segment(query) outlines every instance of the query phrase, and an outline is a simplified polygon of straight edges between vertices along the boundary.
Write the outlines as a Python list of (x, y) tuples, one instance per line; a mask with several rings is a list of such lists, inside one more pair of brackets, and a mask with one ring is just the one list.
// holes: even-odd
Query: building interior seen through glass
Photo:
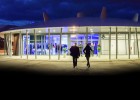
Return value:
[[(37, 55), (49, 55), (49, 46), (50, 48), (50, 54), (53, 55), (58, 55), (60, 51), (60, 54), (64, 54), (64, 53), (68, 55), (70, 54), (70, 50), (69, 52), (70, 47), (77, 43), (77, 45), (82, 52), (83, 55), (83, 50), (86, 45), (87, 42), (87, 40), (93, 50), (93, 54), (98, 54), (98, 47), (100, 44), (101, 48), (101, 54), (104, 55), (109, 55), (109, 35), (108, 33), (104, 33), (100, 34), (96, 33), (97, 34), (87, 34), (89, 35), (83, 34), (66, 34), (62, 35), (61, 42), (60, 44), (60, 34), (56, 35), (50, 35), (50, 39), (49, 38), (49, 35), (37, 35), (36, 37), (36, 41), (37, 49), (36, 51)], [(129, 53), (129, 52), (128, 33), (118, 33), (117, 40), (118, 38), (118, 55), (128, 55)], [(138, 53), (136, 38), (136, 34), (135, 33), (131, 33), (130, 38), (130, 54), (133, 55), (137, 55)], [(34, 35), (30, 34), (29, 36), (28, 34), (28, 54), (31, 55), (35, 55), (35, 42)], [(116, 53), (116, 35), (115, 33), (111, 33), (111, 55), (115, 55)], [(26, 42), (26, 35), (23, 35), (23, 54), (26, 55), (27, 53)], [(138, 33), (138, 44), (140, 47), (140, 36)], [(49, 40), (50, 40), (50, 46), (49, 45)]]
[[(94, 50), (94, 54), (97, 54), (98, 50), (97, 52), (97, 47), (99, 43), (99, 34), (88, 34), (87, 36), (84, 34), (69, 34), (65, 35), (62, 35), (61, 44), (60, 46), (60, 35), (50, 35), (50, 39), (49, 38), (49, 35), (37, 35), (36, 38), (37, 52), (36, 50), (37, 55), (49, 55), (49, 46), (50, 48), (50, 54), (53, 55), (58, 55), (60, 51), (60, 54), (64, 54), (65, 53), (69, 55), (70, 53), (69, 48), (70, 50), (70, 47), (74, 45), (76, 42), (78, 47), (79, 45), (80, 50), (83, 51), (84, 47), (85, 47), (87, 42), (85, 41), (89, 41), (88, 42), (93, 50)], [(35, 43), (34, 39), (35, 41), (34, 35), (28, 35), (28, 54), (31, 55), (35, 55)], [(27, 54), (26, 41), (27, 43), (26, 38), (27, 40), (26, 35), (23, 35), (23, 54), (25, 55)], [(49, 40), (50, 40), (50, 46), (49, 45)], [(83, 55), (83, 52), (82, 53)]]

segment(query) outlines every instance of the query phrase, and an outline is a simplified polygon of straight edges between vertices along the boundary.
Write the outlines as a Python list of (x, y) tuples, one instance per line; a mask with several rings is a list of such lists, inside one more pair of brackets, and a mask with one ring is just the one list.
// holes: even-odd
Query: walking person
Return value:
[(93, 51), (89, 45), (90, 44), (87, 44), (83, 51), (85, 54), (85, 56), (87, 60), (87, 65), (89, 69), (90, 66), (89, 60), (90, 56), (90, 51)]
[(77, 58), (79, 58), (80, 54), (79, 47), (77, 47), (77, 43), (75, 43), (75, 45), (70, 48), (70, 54), (73, 58), (73, 67), (74, 69), (77, 65)]

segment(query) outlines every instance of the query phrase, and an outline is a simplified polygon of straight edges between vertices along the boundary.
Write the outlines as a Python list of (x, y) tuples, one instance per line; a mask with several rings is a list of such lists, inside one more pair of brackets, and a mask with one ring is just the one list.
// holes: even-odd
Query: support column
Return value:
[(97, 33), (99, 34), (99, 43), (101, 46), (101, 33)]
[(6, 34), (4, 34), (4, 57), (6, 53)]
[(109, 35), (109, 61), (111, 58), (111, 27), (108, 29), (110, 30)]
[(10, 52), (11, 47), (10, 44), (11, 39), (10, 38), (10, 33), (8, 36), (8, 55), (10, 56), (11, 53)]
[(136, 54), (136, 34), (133, 34), (134, 40), (134, 46), (133, 44), (134, 50), (133, 51), (135, 56)]
[(20, 35), (21, 37), (21, 31), (19, 32), (18, 45), (18, 56), (22, 55), (20, 54), (21, 48), (20, 49), (21, 45), (20, 42), (21, 42), (20, 38), (21, 40)]
[(8, 34), (4, 34), (4, 38), (5, 44), (4, 45), (5, 47), (4, 54), (7, 55), (7, 37), (6, 39), (7, 35)]
[(7, 55), (10, 56), (10, 34), (8, 34), (6, 35), (7, 45)]
[(139, 57), (139, 46), (138, 39), (137, 28), (135, 28), (136, 36), (137, 49), (138, 55), (138, 59)]
[(9, 39), (8, 45), (9, 43), (9, 51), (8, 49), (9, 53), (9, 57), (11, 53), (10, 54), (11, 50), (11, 46), (10, 43), (11, 45), (10, 40), (11, 42), (10, 33), (8, 37), (9, 38), (8, 41)]
[(84, 48), (86, 45), (86, 34), (84, 34)]
[(88, 27), (86, 27), (86, 45), (88, 42)]
[(98, 33), (101, 35), (99, 35), (100, 39), (100, 43), (101, 49), (101, 56), (102, 54), (102, 37), (101, 39), (102, 33)]
[(126, 33), (125, 35), (125, 44), (126, 56), (128, 54), (127, 51), (127, 44), (126, 37)]
[(58, 60), (60, 60), (61, 49), (62, 43), (61, 44), (62, 40), (62, 29), (61, 27), (60, 38), (60, 42), (59, 51)]
[(21, 42), (21, 59), (23, 55), (23, 38), (21, 33), (21, 38), (20, 36), (21, 40), (20, 44)]
[(43, 35), (41, 35), (41, 53), (43, 56)]
[(131, 48), (130, 47), (130, 41), (131, 37), (130, 39), (131, 31), (131, 27), (129, 28), (128, 39), (128, 45), (129, 53), (128, 58), (130, 59)]
[(71, 38), (69, 33), (68, 35), (68, 49), (70, 49), (71, 45), (71, 39), (70, 41)]
[(10, 33), (10, 57), (12, 57), (12, 33)]
[(76, 31), (76, 42), (78, 46), (78, 33)]
[(118, 35), (117, 31), (118, 31), (116, 26), (116, 59), (118, 59)]
[(70, 51), (71, 43), (71, 35), (69, 33), (67, 37), (68, 39), (68, 55), (70, 55)]
[(26, 50), (27, 60), (28, 58), (28, 30), (26, 30)]
[(9, 47), (9, 51), (8, 49), (9, 53), (9, 58), (11, 54), (11, 32), (8, 37), (9, 39), (8, 38), (9, 43), (8, 41)]
[(49, 36), (48, 37), (48, 41), (49, 53), (49, 61), (51, 59), (50, 50), (51, 45), (50, 40), (50, 29), (48, 29)]
[(35, 59), (37, 59), (37, 49), (36, 36), (36, 30), (34, 28), (34, 39), (35, 51)]
[(22, 35), (21, 37), (21, 32), (20, 30), (19, 39), (19, 50), (20, 58), (22, 58), (22, 41), (21, 39)]
[(44, 55), (46, 55), (46, 35), (44, 35)]
[(7, 34), (6, 38), (7, 42), (7, 55), (10, 56), (10, 34)]

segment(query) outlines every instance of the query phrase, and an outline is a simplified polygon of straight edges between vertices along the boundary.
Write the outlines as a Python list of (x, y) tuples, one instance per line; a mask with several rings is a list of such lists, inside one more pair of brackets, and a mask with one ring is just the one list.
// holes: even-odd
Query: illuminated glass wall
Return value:
[[(65, 54), (69, 56), (70, 53), (69, 52), (70, 47), (74, 45), (74, 43), (77, 43), (77, 45), (82, 52), (83, 53), (80, 53), (84, 55), (83, 50), (86, 45), (87, 41), (88, 42), (93, 50), (94, 50), (93, 54), (96, 55), (98, 54), (98, 45), (101, 45), (101, 55), (104, 55), (109, 56), (109, 54), (111, 55), (111, 59), (116, 59), (116, 54), (120, 60), (123, 57), (121, 56), (125, 56), (124, 58), (128, 59), (128, 58), (136, 55), (137, 57), (138, 53), (138, 46), (140, 47), (140, 29), (137, 30), (138, 38), (138, 42), (137, 44), (135, 28), (131, 28), (129, 31), (130, 27), (120, 28), (122, 27), (112, 27), (110, 31), (110, 27), (101, 28), (103, 29), (99, 32), (94, 32), (94, 28), (92, 31), (90, 29), (87, 34), (86, 31), (78, 33), (78, 32), (75, 31), (79, 31), (82, 29), (78, 30), (78, 29), (74, 27), (71, 31), (70, 33), (67, 33), (65, 30), (65, 33), (62, 33), (61, 44), (60, 43), (60, 28), (59, 31), (55, 30), (51, 30), (50, 33), (50, 39), (48, 33), (49, 32), (40, 33), (36, 32), (36, 51), (35, 48), (35, 40), (34, 33), (32, 32), (28, 34), (28, 38), (27, 35), (24, 33), (26, 32), (22, 33), (22, 51), (23, 55), (31, 55), (35, 55), (35, 51), (39, 57), (39, 55), (49, 56), (49, 48), (50, 50), (50, 54), (52, 57), (55, 56), (59, 56), (59, 52), (61, 56), (62, 55)], [(109, 33), (111, 33), (111, 37), (110, 38)], [(49, 38), (50, 40), (50, 45), (49, 42)], [(72, 33), (72, 30), (73, 31), (75, 32)], [(28, 46), (28, 50), (27, 52), (27, 48)], [(118, 47), (118, 51), (117, 53), (117, 49)], [(10, 39), (10, 37), (7, 38)], [(9, 49), (8, 49), (9, 51), (11, 50)], [(140, 48), (139, 50), (140, 53)], [(116, 34), (117, 31), (117, 35)], [(130, 33), (130, 37), (129, 35)]]

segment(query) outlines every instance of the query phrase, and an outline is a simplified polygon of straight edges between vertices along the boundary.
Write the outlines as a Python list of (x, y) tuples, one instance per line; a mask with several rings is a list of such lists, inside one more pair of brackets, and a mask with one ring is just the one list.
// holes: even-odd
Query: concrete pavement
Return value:
[(92, 61), (91, 63), (91, 67), (88, 69), (86, 65), (86, 61), (82, 61), (78, 62), (78, 66), (74, 69), (71, 61), (57, 61), (39, 60), (35, 60), (17, 59), (7, 58), (3, 56), (0, 56), (0, 69), (4, 69), (6, 70), (10, 69), (23, 70), (35, 72), (47, 74), (52, 75), (84, 75), (96, 75), (94, 74), (103, 75), (113, 75), (130, 72), (135, 71), (140, 71), (140, 61), (139, 59), (135, 60), (122, 60), (104, 61)]

